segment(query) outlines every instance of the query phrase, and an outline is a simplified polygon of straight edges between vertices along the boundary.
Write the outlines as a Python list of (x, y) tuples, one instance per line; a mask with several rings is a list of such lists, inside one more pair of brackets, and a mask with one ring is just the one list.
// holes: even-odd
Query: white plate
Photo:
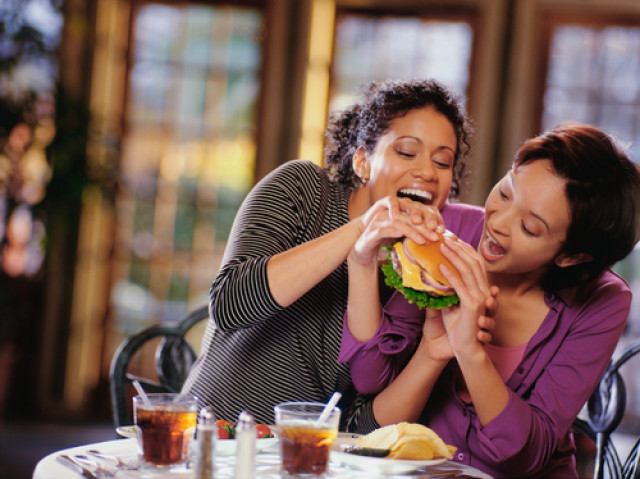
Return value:
[[(237, 440), (233, 439), (220, 439), (216, 441), (216, 454), (219, 456), (228, 456), (235, 455), (237, 448)], [(277, 443), (279, 438), (268, 438), (256, 439), (256, 452), (259, 452)]]
[(420, 469), (445, 463), (447, 458), (439, 458), (431, 460), (410, 460), (364, 456), (343, 452), (340, 448), (342, 444), (355, 444), (356, 435), (339, 434), (333, 446), (331, 453), (331, 461), (365, 471), (374, 472), (380, 474), (404, 474)]

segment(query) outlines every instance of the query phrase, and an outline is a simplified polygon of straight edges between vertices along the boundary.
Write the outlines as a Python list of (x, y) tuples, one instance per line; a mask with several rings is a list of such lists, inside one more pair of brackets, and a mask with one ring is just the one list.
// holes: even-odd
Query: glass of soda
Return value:
[(318, 402), (285, 402), (275, 406), (275, 422), (281, 447), (281, 469), (283, 477), (326, 477), (332, 444), (337, 436), (341, 412), (338, 407), (334, 407), (325, 418), (319, 421), (320, 417), (325, 405)]
[(186, 469), (188, 464), (191, 445), (197, 422), (197, 398), (191, 395), (172, 393), (155, 393), (146, 395), (147, 401), (141, 396), (133, 397), (134, 411), (134, 419), (137, 426), (137, 434), (138, 454), (144, 468), (157, 469)]

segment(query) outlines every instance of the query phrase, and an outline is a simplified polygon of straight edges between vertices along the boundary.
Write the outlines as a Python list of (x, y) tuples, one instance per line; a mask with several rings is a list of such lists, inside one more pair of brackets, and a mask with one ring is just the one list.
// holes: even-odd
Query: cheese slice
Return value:
[[(408, 258), (404, 251), (402, 241), (398, 241), (393, 246), (394, 251), (396, 252), (399, 258), (402, 271), (402, 282), (403, 286), (411, 288), (415, 290), (433, 293), (439, 296), (450, 296), (456, 293), (452, 290), (447, 292), (438, 291), (422, 281), (421, 277), (422, 269), (420, 266), (408, 259)], [(438, 282), (430, 276), (431, 281)]]
[(393, 245), (393, 247), (399, 258), (402, 271), (402, 280), (403, 286), (412, 288), (423, 292), (425, 286), (422, 282), (420, 275), (421, 268), (417, 265), (409, 260), (404, 251), (403, 245), (400, 240)]

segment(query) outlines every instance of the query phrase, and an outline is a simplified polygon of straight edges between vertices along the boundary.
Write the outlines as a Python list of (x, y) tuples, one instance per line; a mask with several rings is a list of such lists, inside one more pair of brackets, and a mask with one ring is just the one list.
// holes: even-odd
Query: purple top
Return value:
[[(509, 400), (504, 410), (486, 426), (481, 426), (473, 405), (462, 400), (456, 391), (456, 382), (461, 375), (455, 361), (450, 362), (435, 386), (420, 421), (433, 429), (447, 443), (457, 447), (455, 460), (473, 466), (497, 478), (528, 477), (577, 478), (571, 425), (597, 384), (612, 355), (625, 326), (631, 303), (631, 293), (627, 284), (613, 272), (607, 271), (587, 285), (544, 294), (549, 313), (529, 342), (521, 362), (506, 383), (509, 393)], [(389, 351), (387, 338), (393, 335), (396, 328), (402, 334), (415, 323), (421, 324), (414, 316), (416, 308), (404, 300), (404, 309), (393, 296), (384, 308), (384, 319), (376, 336), (367, 343), (357, 343), (344, 327), (342, 351), (348, 351), (351, 356), (351, 369), (355, 384), (374, 389), (377, 381), (386, 381), (397, 374), (398, 368), (415, 349), (417, 338), (408, 339), (405, 349), (398, 347), (405, 359), (398, 361)], [(369, 407), (369, 416), (358, 427), (377, 427)], [(397, 326), (393, 322), (408, 316), (412, 318), (409, 325)]]

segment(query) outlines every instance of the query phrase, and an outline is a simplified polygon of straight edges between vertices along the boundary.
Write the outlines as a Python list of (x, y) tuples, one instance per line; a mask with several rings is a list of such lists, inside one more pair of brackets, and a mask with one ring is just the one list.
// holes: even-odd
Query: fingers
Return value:
[(488, 333), (491, 333), (495, 327), (495, 320), (491, 317), (486, 315), (482, 315), (478, 317), (478, 319), (477, 324), (480, 329), (483, 330)]
[(426, 309), (425, 314), (425, 319), (427, 320), (431, 320), (435, 319), (440, 320), (442, 319), (442, 311), (438, 309)]
[(434, 206), (429, 206), (404, 198), (399, 198), (398, 202), (404, 215), (409, 217), (411, 224), (416, 227), (427, 240), (436, 241), (440, 238), (438, 234), (442, 234), (445, 229), (443, 220), (440, 211)]
[(491, 286), (489, 290), (490, 296), (486, 298), (485, 305), (486, 310), (488, 315), (492, 317), (496, 314), (498, 306), (497, 297), (499, 290), (498, 286)]
[(463, 283), (458, 282), (458, 286), (453, 282), (456, 280), (455, 275), (445, 276), (456, 290), (459, 296), (461, 292), (457, 288), (464, 287), (471, 293), (478, 290), (485, 298), (491, 296), (489, 285), (486, 278), (486, 274), (483, 260), (480, 256), (471, 246), (464, 242), (459, 240), (455, 240), (445, 239), (445, 242), (441, 249), (444, 255), (453, 265), (461, 276)]
[(480, 343), (486, 344), (490, 343), (492, 339), (492, 334), (487, 331), (480, 329), (477, 333), (477, 338)]
[(390, 196), (382, 199), (375, 203), (366, 214), (365, 228), (375, 227), (380, 229), (380, 234), (392, 238), (407, 237), (420, 244), (424, 244), (427, 240), (434, 241), (438, 240), (438, 232), (442, 233), (444, 229), (443, 219), (438, 209), (433, 206), (429, 206), (404, 198)]
[(492, 332), (495, 326), (495, 321), (491, 316), (482, 315), (478, 317), (477, 325), (479, 329), (477, 331), (477, 338), (479, 342), (484, 343), (490, 343), (492, 339)]

